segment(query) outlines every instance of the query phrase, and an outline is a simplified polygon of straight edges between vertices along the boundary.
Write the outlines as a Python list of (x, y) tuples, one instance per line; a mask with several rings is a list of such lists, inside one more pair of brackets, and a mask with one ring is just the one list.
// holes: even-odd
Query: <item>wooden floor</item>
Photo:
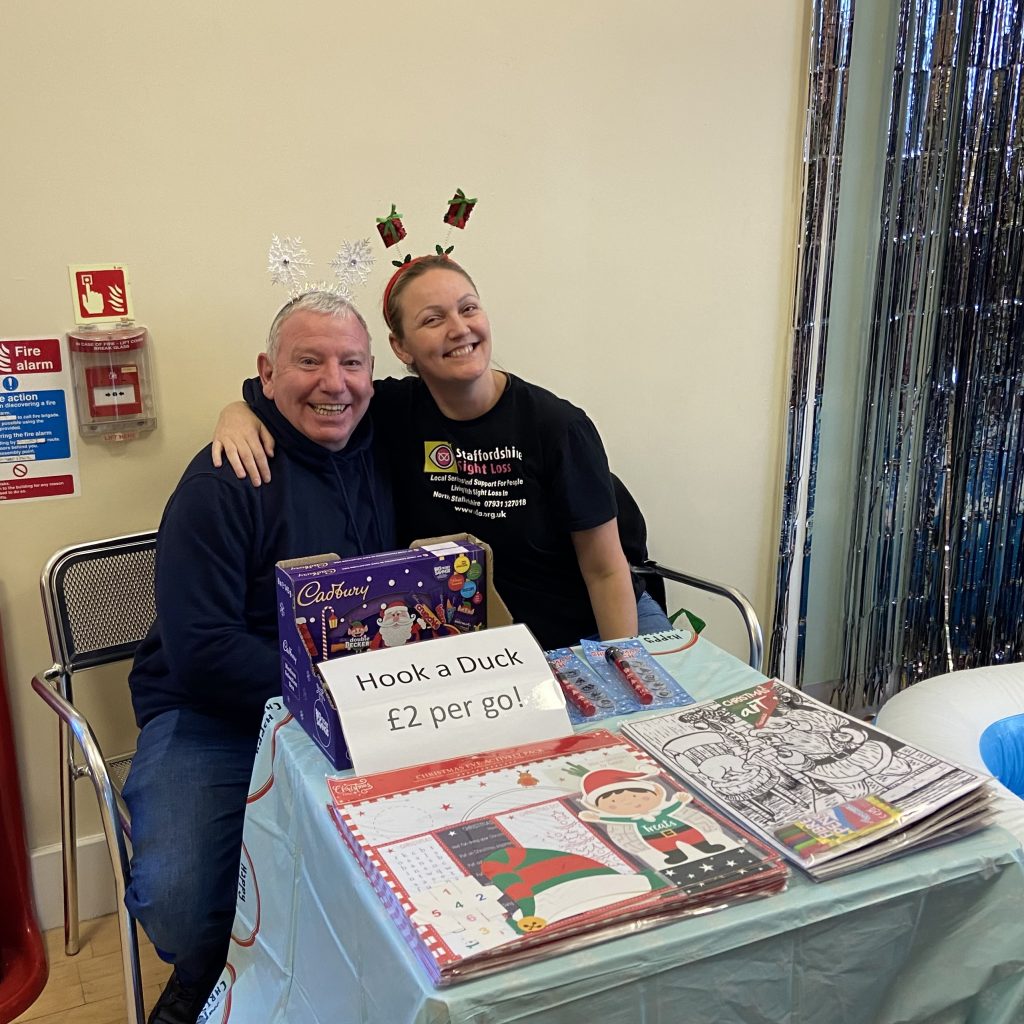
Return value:
[[(80, 927), (81, 949), (75, 957), (65, 956), (63, 927), (44, 933), (50, 968), (48, 982), (37, 1001), (11, 1024), (31, 1021), (35, 1024), (123, 1024), (126, 1020), (123, 975), (117, 917), (111, 916), (83, 922)], [(140, 957), (146, 1012), (150, 1011), (171, 972), (171, 967), (160, 960), (145, 935), (139, 929)]]

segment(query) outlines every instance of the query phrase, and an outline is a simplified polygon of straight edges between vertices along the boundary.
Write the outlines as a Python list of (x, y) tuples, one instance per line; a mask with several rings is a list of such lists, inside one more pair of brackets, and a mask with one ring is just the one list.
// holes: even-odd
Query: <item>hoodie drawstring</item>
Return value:
[(359, 456), (362, 479), (366, 482), (372, 513), (372, 523), (376, 537), (376, 543), (372, 546), (360, 530), (359, 519), (354, 513), (344, 478), (335, 460), (331, 458), (331, 464), (345, 507), (347, 518), (353, 529), (359, 554), (371, 554), (383, 550), (386, 546), (380, 520), (380, 514), (373, 474), (367, 462), (366, 451), (360, 451)]

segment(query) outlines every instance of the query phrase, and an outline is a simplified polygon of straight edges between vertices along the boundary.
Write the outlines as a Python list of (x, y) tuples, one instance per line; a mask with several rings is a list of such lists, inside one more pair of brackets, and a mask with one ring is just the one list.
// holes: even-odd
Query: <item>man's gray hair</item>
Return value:
[(352, 303), (334, 292), (319, 290), (312, 290), (301, 294), (284, 305), (276, 315), (269, 330), (266, 354), (272, 365), (275, 361), (279, 344), (280, 333), (284, 324), (293, 314), (303, 311), (325, 314), (341, 318), (351, 315), (355, 316), (366, 332), (369, 344), (370, 333), (365, 319)]

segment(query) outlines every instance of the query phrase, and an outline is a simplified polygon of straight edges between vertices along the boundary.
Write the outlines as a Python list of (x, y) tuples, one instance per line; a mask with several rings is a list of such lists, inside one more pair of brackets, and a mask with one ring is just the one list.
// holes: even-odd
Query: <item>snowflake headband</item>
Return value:
[(348, 301), (353, 300), (352, 288), (366, 283), (375, 261), (369, 240), (344, 241), (329, 264), (337, 279), (333, 282), (320, 281), (306, 282), (307, 268), (314, 266), (299, 236), (282, 238), (273, 234), (268, 257), (268, 269), (274, 284), (281, 284), (289, 287), (289, 300), (309, 291), (320, 291), (332, 293)]
[[(389, 319), (387, 306), (395, 284), (408, 268), (431, 256), (447, 258), (454, 249), (454, 245), (435, 244), (435, 253), (417, 257), (408, 254), (401, 260), (392, 261), (396, 268), (385, 288), (382, 300), (382, 312), (384, 321), (389, 329), (393, 329)], [(448, 209), (442, 221), (451, 227), (464, 229), (477, 202), (477, 198), (468, 198), (462, 189), (457, 189), (448, 203)], [(390, 248), (407, 236), (401, 219), (402, 215), (396, 211), (396, 206), (392, 203), (390, 213), (384, 217), (377, 217), (377, 229), (386, 248)], [(445, 242), (451, 237), (449, 229)]]

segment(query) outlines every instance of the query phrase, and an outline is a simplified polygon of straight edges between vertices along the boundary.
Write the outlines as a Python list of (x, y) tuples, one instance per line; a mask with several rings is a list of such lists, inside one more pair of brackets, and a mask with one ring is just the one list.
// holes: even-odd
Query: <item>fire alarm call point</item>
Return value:
[(133, 311), (127, 268), (121, 264), (114, 265), (69, 268), (77, 329), (68, 334), (74, 394), (80, 433), (85, 437), (116, 441), (130, 440), (157, 427), (148, 354), (148, 330), (132, 321)]

